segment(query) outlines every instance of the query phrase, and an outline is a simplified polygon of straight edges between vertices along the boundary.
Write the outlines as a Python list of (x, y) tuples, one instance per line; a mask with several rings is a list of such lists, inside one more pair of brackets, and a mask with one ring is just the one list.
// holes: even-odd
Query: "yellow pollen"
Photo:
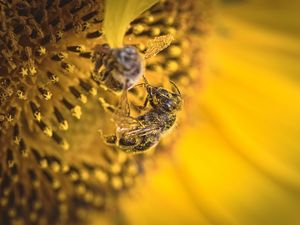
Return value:
[(116, 176), (114, 176), (113, 178), (112, 176), (111, 183), (112, 187), (116, 190), (120, 190), (122, 188), (123, 184), (122, 179), (120, 177)]
[(35, 75), (37, 72), (36, 68), (37, 67), (33, 66), (29, 68), (30, 75)]
[(21, 100), (27, 100), (27, 97), (23, 91), (19, 90), (17, 90), (17, 97)]
[(177, 62), (173, 60), (172, 60), (168, 62), (166, 66), (166, 69), (169, 71), (174, 72), (178, 70), (179, 66)]
[(43, 93), (43, 96), (45, 100), (50, 100), (52, 96), (52, 93), (49, 91), (45, 91), (45, 93)]
[(60, 167), (59, 163), (55, 162), (54, 162), (52, 163), (51, 164), (51, 169), (54, 170), (52, 171), (56, 173), (60, 171), (61, 168)]
[(102, 183), (103, 183), (107, 182), (108, 178), (107, 174), (105, 174), (102, 170), (98, 169), (95, 171), (95, 177)]
[(42, 159), (40, 162), (40, 166), (43, 168), (47, 168), (48, 166), (48, 161), (46, 159)]
[(176, 46), (172, 46), (168, 49), (168, 53), (173, 57), (177, 57), (181, 55), (182, 51), (180, 47)]
[(68, 130), (69, 124), (68, 126), (68, 121), (65, 120), (59, 123), (59, 129), (62, 130)]
[(20, 143), (20, 138), (19, 137), (15, 137), (13, 142), (17, 145), (21, 144)]
[(36, 120), (40, 122), (42, 118), (42, 116), (40, 112), (34, 112), (34, 117)]
[(40, 56), (42, 56), (46, 54), (46, 48), (42, 47), (41, 45), (37, 51)]
[(71, 112), (72, 116), (73, 116), (78, 119), (82, 118), (81, 117), (82, 111), (81, 112), (81, 107), (80, 106), (76, 106), (70, 110), (72, 111)]
[(95, 88), (91, 88), (89, 92), (92, 96), (96, 96), (97, 94), (97, 90)]
[(61, 146), (65, 151), (69, 150), (69, 146), (70, 147), (68, 142), (64, 141), (60, 144)]
[(43, 131), (48, 137), (52, 137), (53, 133), (52, 129), (48, 127), (45, 127)]
[(20, 73), (21, 76), (23, 77), (28, 76), (28, 70), (29, 69), (22, 67)]
[(82, 94), (80, 94), (80, 98), (79, 98), (81, 102), (85, 104), (87, 102), (87, 98), (86, 95)]
[(65, 70), (70, 73), (73, 73), (75, 69), (75, 66), (71, 64), (66, 64), (65, 66)]
[(137, 34), (141, 34), (145, 29), (145, 26), (141, 24), (138, 24), (134, 26), (133, 29), (133, 33), (139, 35)]

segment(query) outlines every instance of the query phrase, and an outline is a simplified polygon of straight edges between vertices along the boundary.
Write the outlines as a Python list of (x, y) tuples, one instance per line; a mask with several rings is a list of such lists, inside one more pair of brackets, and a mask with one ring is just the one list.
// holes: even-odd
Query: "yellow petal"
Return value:
[(105, 10), (104, 25), (104, 33), (108, 42), (110, 46), (114, 48), (118, 47), (122, 47), (124, 35), (130, 23), (138, 16), (146, 10), (155, 4), (159, 0), (106, 0)]

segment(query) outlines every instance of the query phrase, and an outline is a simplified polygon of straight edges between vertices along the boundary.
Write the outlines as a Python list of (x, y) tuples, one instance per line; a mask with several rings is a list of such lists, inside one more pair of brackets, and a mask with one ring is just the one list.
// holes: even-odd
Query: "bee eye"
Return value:
[(168, 99), (169, 95), (169, 92), (167, 90), (163, 89), (161, 89), (160, 92), (161, 96), (167, 97)]
[(163, 105), (163, 108), (167, 111), (171, 112), (174, 108), (174, 106), (173, 101), (169, 99), (170, 100), (165, 101)]

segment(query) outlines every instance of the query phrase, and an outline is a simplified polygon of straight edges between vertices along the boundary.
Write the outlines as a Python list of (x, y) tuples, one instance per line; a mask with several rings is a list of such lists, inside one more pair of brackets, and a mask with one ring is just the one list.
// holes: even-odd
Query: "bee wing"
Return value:
[(174, 39), (173, 35), (169, 34), (165, 35), (164, 35), (156, 37), (153, 39), (149, 41), (148, 40), (147, 46), (147, 50), (146, 50), (144, 58), (146, 59), (150, 58), (154, 56), (169, 46)]
[(114, 119), (116, 123), (117, 127), (117, 129), (121, 132), (125, 132), (122, 130), (132, 129), (132, 128), (140, 125), (140, 124), (137, 119), (134, 118), (130, 116), (130, 108), (128, 100), (127, 91), (128, 90), (123, 90), (123, 92), (119, 100), (119, 103), (117, 107), (114, 115)]
[(136, 135), (140, 135), (140, 132), (145, 129), (139, 122), (139, 121), (135, 119), (130, 117), (125, 117), (127, 118), (123, 118), (123, 120), (119, 120), (117, 125), (116, 134), (118, 138), (125, 136), (130, 138), (131, 137), (136, 137)]
[(159, 128), (161, 128), (157, 125), (159, 124), (154, 123), (150, 124), (144, 127), (140, 126), (139, 126), (134, 129), (128, 130), (130, 131), (123, 133), (127, 136), (145, 136), (154, 132), (158, 132)]
[(130, 114), (130, 108), (128, 100), (128, 95), (127, 90), (124, 89), (121, 96), (120, 97), (118, 105), (116, 112), (116, 114), (117, 114), (122, 117), (128, 117)]
[(141, 126), (141, 125), (137, 119), (130, 117), (120, 117), (118, 118), (117, 119), (117, 128), (118, 132), (126, 132), (135, 128), (136, 127)]

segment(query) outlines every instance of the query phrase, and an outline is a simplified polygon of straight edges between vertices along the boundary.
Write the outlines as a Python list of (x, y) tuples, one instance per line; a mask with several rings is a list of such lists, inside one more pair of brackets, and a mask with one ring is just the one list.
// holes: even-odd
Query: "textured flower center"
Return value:
[[(102, 1), (86, 0), (35, 0), (31, 1), (11, 0), (0, 4), (0, 142), (0, 224), (63, 224), (82, 219), (89, 209), (109, 209), (119, 194), (132, 186), (137, 175), (143, 171), (143, 161), (145, 156), (128, 155), (104, 144), (98, 131), (100, 129), (111, 131), (115, 127), (111, 121), (112, 114), (106, 111), (98, 97), (107, 99), (114, 105), (119, 97), (106, 90), (91, 78), (91, 73), (94, 67), (93, 55), (95, 46), (106, 43), (102, 30), (103, 13), (104, 9)], [(141, 53), (145, 51), (147, 41), (160, 35), (173, 34), (176, 40), (167, 49), (146, 62), (146, 72), (149, 80), (161, 85), (170, 78), (183, 87), (191, 85), (195, 76), (192, 68), (198, 63), (198, 46), (192, 45), (193, 40), (201, 32), (195, 23), (200, 14), (194, 12), (193, 0), (175, 1), (168, 0), (159, 2), (132, 22), (126, 34), (125, 44), (135, 45)], [(130, 57), (121, 55), (120, 58), (126, 66)], [(131, 95), (135, 97), (136, 93), (132, 91)]]

